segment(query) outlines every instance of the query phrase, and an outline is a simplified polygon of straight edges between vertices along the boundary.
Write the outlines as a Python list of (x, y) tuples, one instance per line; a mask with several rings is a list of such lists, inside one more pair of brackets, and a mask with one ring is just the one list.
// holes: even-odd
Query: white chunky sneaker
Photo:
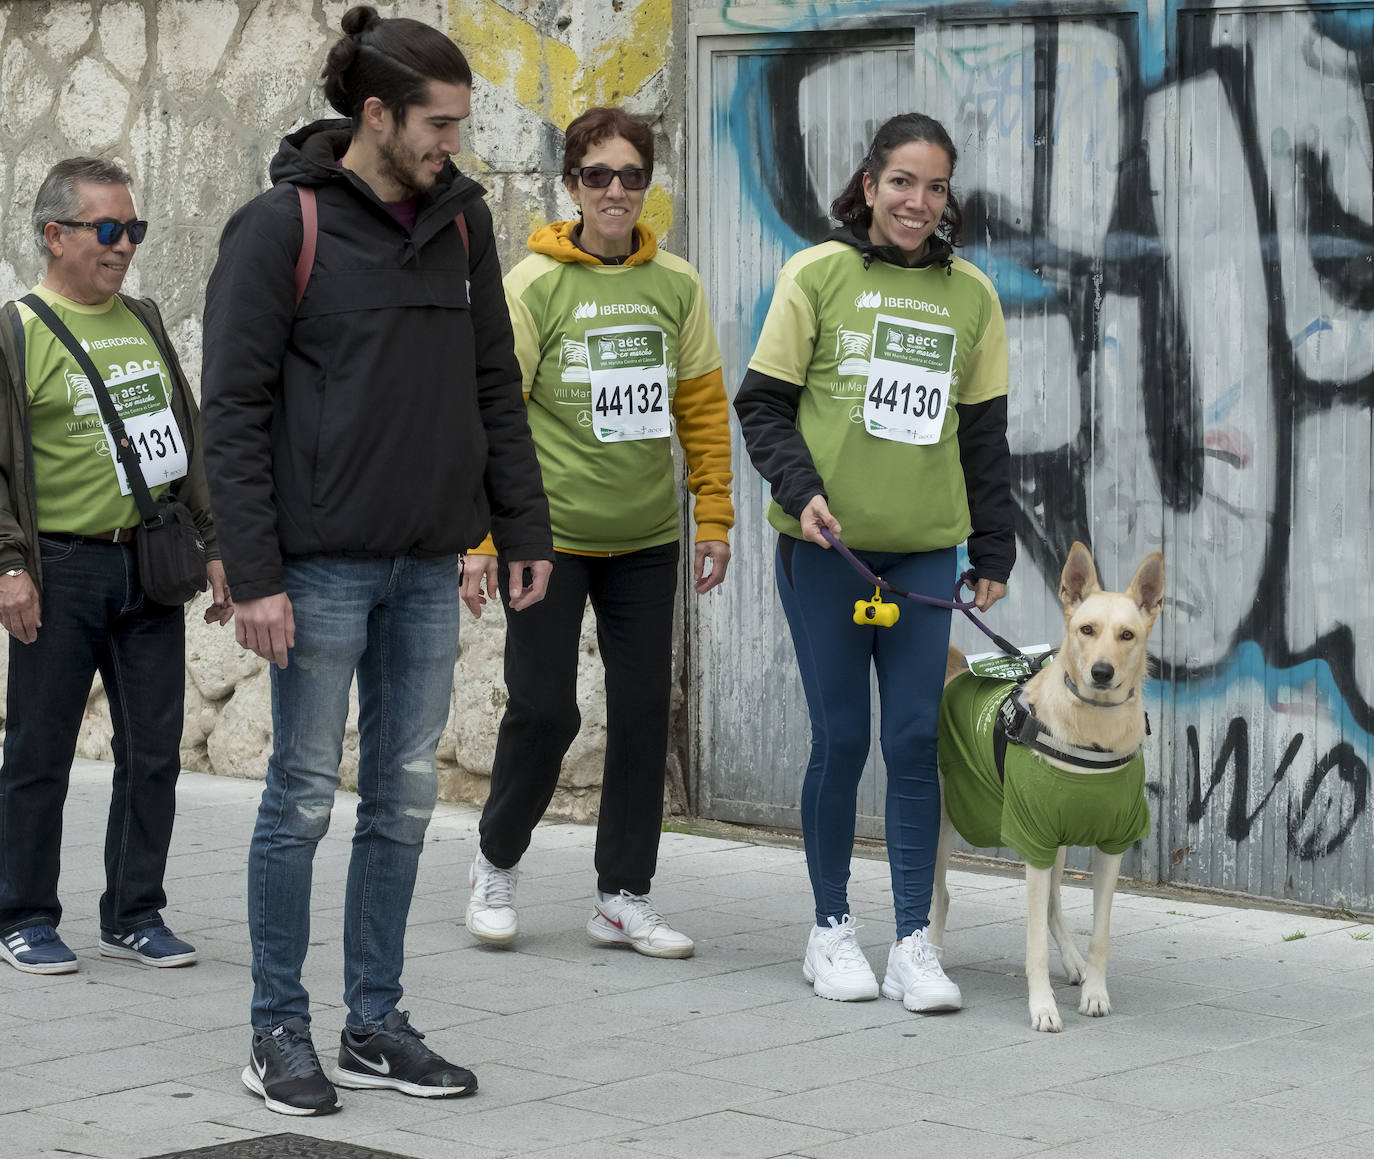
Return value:
[(802, 970), (805, 981), (813, 983), (816, 996), (837, 1001), (865, 1001), (877, 998), (879, 991), (877, 980), (857, 940), (858, 925), (852, 915), (847, 915), (838, 924), (833, 917), (829, 918), (830, 929), (812, 926)]
[(961, 1009), (962, 998), (959, 986), (946, 976), (937, 958), (937, 948), (930, 943), (925, 929), (919, 929), (891, 947), (881, 993), (887, 999), (900, 1000), (908, 1011), (919, 1012), (952, 1011)]
[(692, 938), (673, 929), (653, 905), (648, 895), (635, 895), (623, 890), (618, 895), (596, 901), (593, 914), (586, 927), (589, 937), (597, 943), (629, 946), (640, 954), (660, 958), (686, 958), (693, 955), (695, 947)]
[(507, 945), (514, 941), (518, 933), (518, 917), (513, 905), (515, 887), (518, 876), (518, 867), (500, 868), (494, 865), (479, 851), (474, 859), (470, 876), (472, 892), (466, 911), (465, 925), (469, 932), (485, 943), (496, 945)]

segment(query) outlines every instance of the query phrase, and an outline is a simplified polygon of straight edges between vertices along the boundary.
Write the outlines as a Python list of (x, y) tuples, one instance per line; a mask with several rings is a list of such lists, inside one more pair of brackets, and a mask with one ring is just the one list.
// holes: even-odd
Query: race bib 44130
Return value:
[(920, 445), (938, 442), (950, 400), (957, 333), (948, 327), (878, 314), (875, 324), (863, 412), (864, 428), (874, 437)]
[(659, 327), (632, 325), (588, 330), (585, 335), (592, 402), (592, 427), (598, 440), (605, 443), (669, 437), (670, 431), (669, 401), (665, 334)]

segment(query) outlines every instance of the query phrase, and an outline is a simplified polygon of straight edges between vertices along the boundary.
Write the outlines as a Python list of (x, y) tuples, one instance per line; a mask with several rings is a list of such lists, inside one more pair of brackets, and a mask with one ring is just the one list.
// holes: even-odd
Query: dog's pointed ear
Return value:
[(1165, 576), (1164, 558), (1161, 553), (1155, 552), (1145, 558), (1138, 567), (1126, 593), (1152, 622), (1162, 608), (1164, 592)]
[(1075, 541), (1062, 571), (1059, 594), (1066, 616), (1071, 616), (1082, 601), (1100, 589), (1094, 562), (1087, 548), (1080, 541)]

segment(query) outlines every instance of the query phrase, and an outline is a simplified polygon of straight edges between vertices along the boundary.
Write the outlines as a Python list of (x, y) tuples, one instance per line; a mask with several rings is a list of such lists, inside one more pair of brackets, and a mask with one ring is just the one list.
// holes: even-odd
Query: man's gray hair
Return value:
[(31, 219), (35, 244), (40, 251), (50, 253), (43, 230), (48, 222), (75, 219), (81, 212), (81, 199), (76, 190), (77, 182), (130, 186), (131, 180), (130, 173), (117, 163), (90, 157), (77, 157), (63, 160), (54, 165), (44, 179), (37, 194)]

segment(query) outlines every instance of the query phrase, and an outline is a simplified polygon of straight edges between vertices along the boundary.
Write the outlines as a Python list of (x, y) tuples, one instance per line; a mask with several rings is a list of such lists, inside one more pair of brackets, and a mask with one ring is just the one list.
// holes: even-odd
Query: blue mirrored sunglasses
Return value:
[(144, 220), (131, 220), (126, 222), (110, 221), (93, 222), (69, 220), (60, 220), (55, 223), (67, 227), (91, 228), (95, 230), (98, 242), (108, 247), (117, 243), (126, 231), (132, 244), (139, 245), (144, 241), (148, 227), (148, 222)]

